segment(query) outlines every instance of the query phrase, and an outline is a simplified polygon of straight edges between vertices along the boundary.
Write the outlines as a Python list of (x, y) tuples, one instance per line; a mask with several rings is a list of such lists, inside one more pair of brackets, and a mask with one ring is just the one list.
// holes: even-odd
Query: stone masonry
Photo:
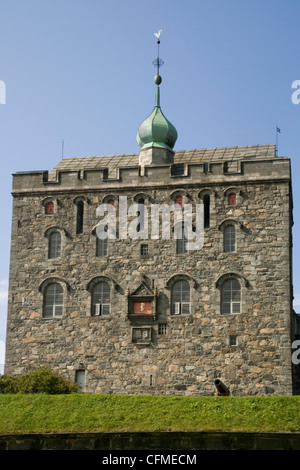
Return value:
[[(229, 387), (232, 395), (289, 395), (293, 393), (291, 350), (292, 283), (291, 274), (291, 245), (292, 207), (290, 158), (276, 157), (274, 145), (175, 152), (174, 162), (139, 166), (139, 155), (63, 159), (52, 172), (21, 172), (13, 175), (13, 207), (9, 301), (5, 373), (20, 374), (42, 365), (74, 381), (79, 370), (84, 374), (84, 391), (92, 393), (191, 395), (215, 395), (214, 379), (219, 378)], [(149, 211), (153, 203), (170, 205), (179, 194), (184, 204), (203, 204), (205, 195), (209, 195), (209, 224), (205, 229), (204, 244), (201, 249), (182, 254), (176, 253), (176, 241), (173, 236), (169, 239), (125, 239), (108, 240), (107, 255), (96, 256), (97, 206), (112, 198), (117, 213), (120, 196), (127, 196), (128, 207), (142, 196)], [(240, 313), (221, 314), (221, 291), (225, 279), (238, 279), (241, 291)], [(50, 318), (43, 316), (43, 300), (46, 288), (52, 281), (61, 285), (63, 290), (62, 316)], [(110, 287), (110, 311), (108, 315), (92, 315), (92, 291), (98, 280), (104, 280)], [(172, 310), (172, 291), (175, 281), (187, 280), (190, 290), (190, 312), (176, 315)], [(49, 233), (55, 229), (61, 234), (61, 255), (51, 260), (48, 253)], [(236, 246), (234, 251), (224, 252), (223, 240), (224, 228), (229, 222), (235, 226)], [(135, 299), (152, 305), (150, 313), (135, 313), (133, 307)], [(82, 233), (76, 233), (79, 200), (83, 203)], [(53, 202), (54, 212), (46, 215), (45, 206), (49, 201)], [(228, 194), (235, 194), (235, 205), (228, 203)], [(145, 253), (141, 253), (141, 244), (147, 245)]]

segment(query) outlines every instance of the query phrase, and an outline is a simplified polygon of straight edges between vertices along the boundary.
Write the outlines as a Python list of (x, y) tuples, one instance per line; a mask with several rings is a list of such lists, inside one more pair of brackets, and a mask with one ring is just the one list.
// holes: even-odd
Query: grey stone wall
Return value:
[[(290, 261), (291, 239), (290, 172), (288, 159), (274, 159), (255, 165), (251, 161), (246, 172), (227, 176), (217, 170), (204, 176), (196, 166), (188, 171), (185, 178), (171, 178), (169, 169), (155, 168), (148, 169), (148, 176), (138, 177), (136, 168), (126, 172), (126, 178), (96, 186), (96, 172), (91, 172), (81, 179), (72, 172), (60, 175), (56, 183), (43, 182), (42, 173), (20, 174), (14, 176), (11, 262), (6, 360), (6, 373), (19, 374), (43, 364), (74, 381), (76, 370), (86, 370), (86, 392), (99, 393), (189, 395), (211, 395), (215, 393), (214, 378), (221, 378), (233, 395), (247, 395), (292, 394), (291, 333), (291, 266)], [(147, 196), (147, 207), (152, 203), (171, 203), (173, 191), (182, 191), (185, 202), (202, 203), (204, 193), (210, 192), (210, 227), (206, 229), (203, 248), (184, 255), (176, 255), (176, 240), (109, 240), (107, 257), (96, 257), (96, 235), (94, 229), (99, 220), (95, 210), (107, 196), (127, 195), (129, 206), (139, 192)], [(232, 272), (242, 285), (242, 311), (238, 314), (222, 315), (220, 308), (221, 279)], [(53, 278), (62, 284), (64, 291), (63, 318), (43, 318), (43, 288)], [(111, 288), (111, 314), (107, 317), (91, 316), (91, 282), (105, 276)], [(187, 315), (172, 315), (170, 306), (172, 282), (180, 276), (189, 282), (191, 293), (191, 313)], [(156, 305), (155, 315), (139, 316), (130, 315), (130, 299), (136, 289), (145, 290)], [(222, 225), (228, 218), (236, 224), (237, 248), (235, 253), (224, 253)], [(48, 245), (47, 230), (53, 227), (59, 229), (62, 236), (62, 256), (57, 259), (48, 259)], [(151, 343), (139, 344), (132, 341), (132, 328), (151, 327)], [(76, 199), (79, 195), (84, 201), (83, 234), (76, 234)], [(237, 195), (237, 206), (229, 206), (227, 200), (228, 189), (233, 187)], [(55, 200), (55, 214), (45, 215), (44, 204), (49, 198)], [(140, 255), (140, 243), (149, 242), (149, 255), (145, 258)], [(237, 337), (237, 345), (229, 345), (229, 336)], [(160, 324), (166, 324), (166, 334), (160, 334)]]

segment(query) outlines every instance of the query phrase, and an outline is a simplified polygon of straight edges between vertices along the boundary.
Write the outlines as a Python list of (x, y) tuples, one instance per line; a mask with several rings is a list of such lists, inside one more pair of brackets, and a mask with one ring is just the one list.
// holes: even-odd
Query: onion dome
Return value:
[(177, 131), (173, 125), (167, 120), (162, 111), (160, 105), (160, 90), (159, 86), (162, 80), (160, 75), (157, 74), (154, 79), (156, 85), (156, 91), (155, 106), (151, 114), (141, 124), (138, 130), (137, 137), (137, 142), (141, 149), (151, 148), (152, 147), (165, 148), (172, 151), (178, 136)]

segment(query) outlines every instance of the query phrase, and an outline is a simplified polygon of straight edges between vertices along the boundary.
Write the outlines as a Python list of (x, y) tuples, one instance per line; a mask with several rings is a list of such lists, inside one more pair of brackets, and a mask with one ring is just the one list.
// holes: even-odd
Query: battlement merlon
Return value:
[(144, 188), (178, 187), (178, 183), (184, 186), (208, 186), (216, 184), (227, 184), (264, 181), (291, 181), (291, 172), (290, 157), (276, 157), (272, 152), (248, 153), (243, 156), (242, 152), (226, 152), (227, 149), (215, 149), (224, 151), (217, 155), (202, 151), (175, 152), (174, 164), (152, 165), (141, 167), (138, 163), (138, 155), (101, 157), (88, 157), (64, 159), (51, 171), (34, 171), (18, 172), (13, 175), (13, 185), (12, 192), (13, 196), (31, 193), (47, 192), (48, 193), (70, 191), (102, 191), (135, 188), (142, 183)]

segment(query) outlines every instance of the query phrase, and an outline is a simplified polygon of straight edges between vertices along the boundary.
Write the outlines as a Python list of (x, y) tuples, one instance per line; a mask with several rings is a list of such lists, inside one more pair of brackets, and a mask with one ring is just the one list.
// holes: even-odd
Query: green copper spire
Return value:
[[(159, 73), (159, 66), (164, 63), (159, 58), (159, 53), (158, 56), (154, 63), (157, 67), (157, 73), (154, 79), (156, 86), (155, 106), (152, 112), (141, 124), (138, 130), (137, 137), (137, 142), (141, 149), (145, 149), (153, 147), (160, 148), (164, 148), (170, 150), (172, 150), (177, 139), (177, 132), (174, 126), (167, 120), (162, 111), (160, 105), (160, 86), (162, 79)], [(158, 39), (157, 43), (160, 44), (160, 36), (161, 30), (155, 35)]]

